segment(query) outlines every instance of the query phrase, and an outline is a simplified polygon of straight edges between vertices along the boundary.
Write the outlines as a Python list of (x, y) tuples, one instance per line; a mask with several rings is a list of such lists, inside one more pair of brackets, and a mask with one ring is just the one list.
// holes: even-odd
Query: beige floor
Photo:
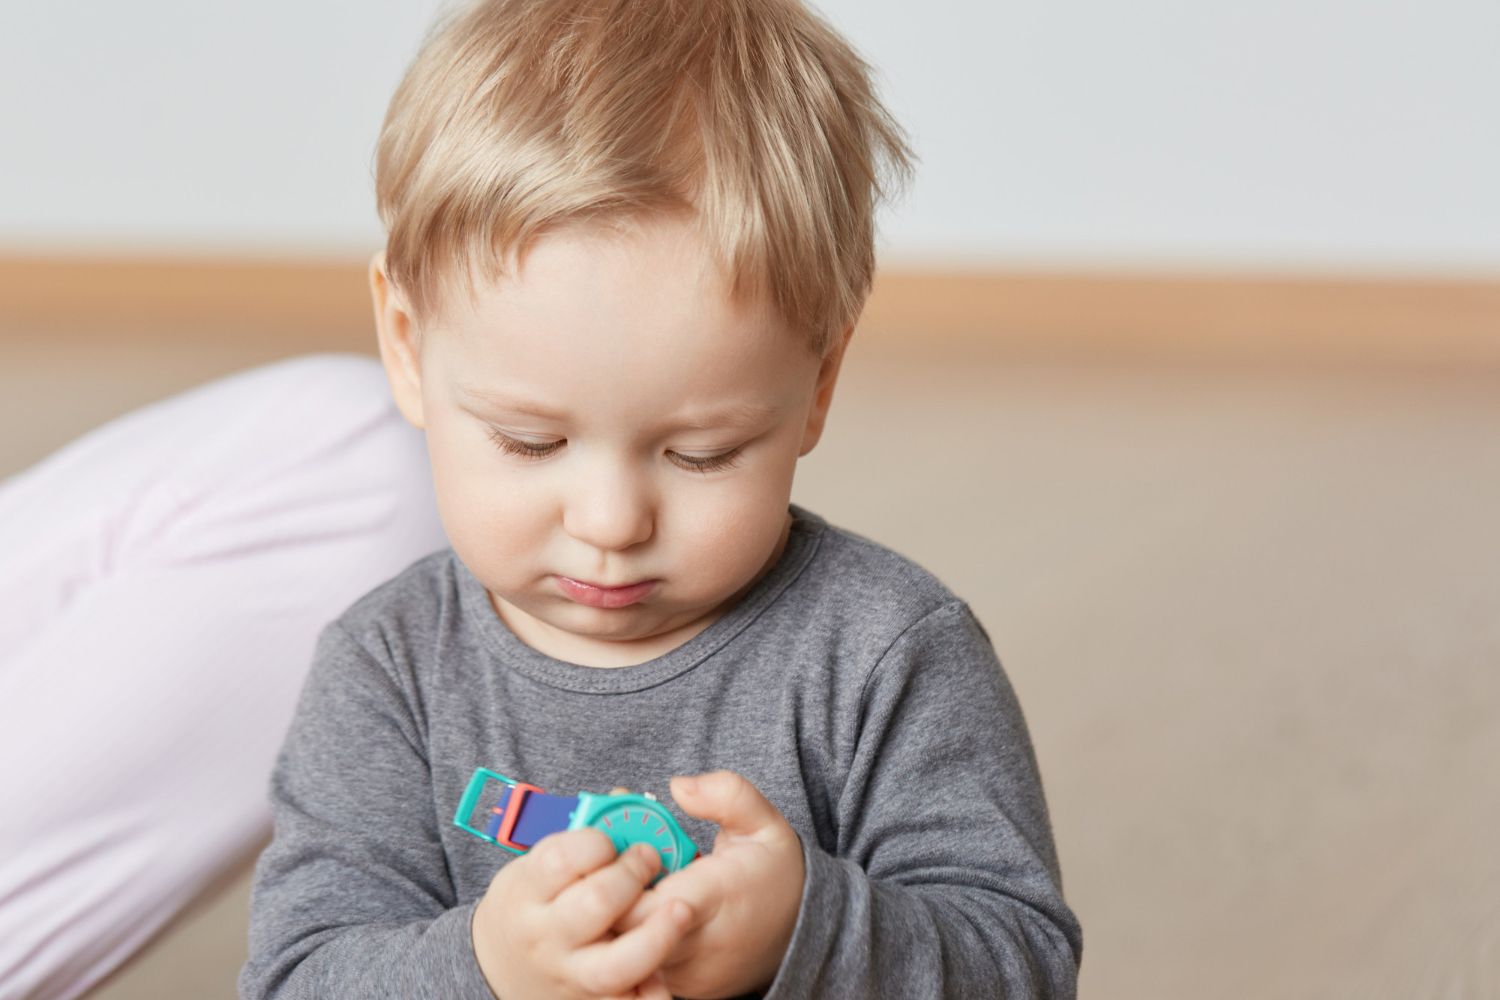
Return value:
[[(1182, 998), (1467, 998), (1500, 994), (1500, 372), (1295, 371), (1065, 363), (977, 356), (930, 359), (867, 346), (852, 359), (827, 439), (800, 474), (799, 501), (920, 560), (971, 601), (993, 636), (1028, 711), (1053, 811), (1068, 893), (1086, 927), (1083, 996), (1103, 1000)], [(0, 473), (12, 471), (109, 416), (174, 389), (277, 353), (280, 349), (42, 345), (0, 340)], [(94, 996), (100, 1000), (229, 998), (243, 950), (245, 891), (242, 880)]]

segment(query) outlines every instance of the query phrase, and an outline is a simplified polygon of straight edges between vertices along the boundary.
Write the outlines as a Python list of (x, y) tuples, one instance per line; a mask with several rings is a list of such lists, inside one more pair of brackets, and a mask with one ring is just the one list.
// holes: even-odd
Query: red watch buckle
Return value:
[(502, 814), (501, 824), (495, 838), (500, 845), (522, 854), (529, 848), (512, 842), (511, 837), (520, 815), (522, 803), (526, 795), (532, 792), (544, 793), (542, 789), (537, 786), (522, 782), (516, 782), (512, 786), (503, 814), (498, 806), (491, 811)]

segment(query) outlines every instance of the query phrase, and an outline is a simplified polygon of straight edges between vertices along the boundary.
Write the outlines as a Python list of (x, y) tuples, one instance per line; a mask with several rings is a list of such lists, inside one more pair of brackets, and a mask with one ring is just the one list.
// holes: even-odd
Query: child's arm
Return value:
[[(1018, 705), (981, 630), (962, 605), (949, 605), (915, 624), (886, 653), (869, 677), (850, 771), (837, 804), (837, 841), (830, 844), (803, 843), (797, 857), (788, 859), (784, 841), (796, 836), (778, 812), (738, 776), (712, 775), (678, 803), (690, 814), (712, 819), (734, 814), (735, 838), (716, 843), (714, 854), (659, 883), (619, 926), (632, 927), (668, 898), (686, 898), (708, 923), (689, 934), (663, 967), (668, 986), (683, 996), (725, 995), (723, 989), (765, 987), (767, 962), (776, 976), (766, 1000), (801, 998), (1074, 997), (1081, 938), (1078, 924), (1061, 897), (1055, 854), (1031, 747)], [(789, 885), (799, 889), (794, 928), (788, 925), (781, 898)], [(740, 861), (714, 868), (707, 864), (721, 852)], [(755, 882), (735, 878), (753, 867)], [(739, 807), (711, 800), (740, 798)]]
[(304, 997), (318, 1000), (444, 998), (526, 1000), (531, 997), (637, 996), (668, 1000), (655, 969), (681, 937), (692, 915), (686, 905), (617, 938), (609, 928), (639, 897), (658, 870), (655, 854), (645, 847), (616, 857), (608, 838), (592, 830), (559, 834), (499, 870), (484, 898), (466, 905), (457, 897), (440, 838), (426, 753), (425, 723), (398, 682), (336, 623), (324, 631), (294, 720), (271, 781), (276, 837), (260, 858), (251, 903), (250, 958), (240, 978), (240, 996), (247, 999)]

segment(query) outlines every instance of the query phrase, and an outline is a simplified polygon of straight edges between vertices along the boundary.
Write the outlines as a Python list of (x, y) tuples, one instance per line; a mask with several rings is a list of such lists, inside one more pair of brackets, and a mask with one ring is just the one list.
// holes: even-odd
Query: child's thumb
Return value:
[(688, 815), (716, 823), (726, 832), (737, 834), (752, 834), (766, 827), (785, 822), (778, 810), (747, 779), (732, 771), (722, 770), (692, 777), (677, 777), (671, 780), (671, 789), (674, 799)]

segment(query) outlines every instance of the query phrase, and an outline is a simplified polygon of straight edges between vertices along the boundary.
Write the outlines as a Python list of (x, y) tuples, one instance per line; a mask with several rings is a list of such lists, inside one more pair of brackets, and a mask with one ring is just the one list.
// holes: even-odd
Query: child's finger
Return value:
[(644, 982), (636, 986), (636, 995), (630, 1000), (673, 1000), (672, 995), (666, 984), (665, 979), (661, 972), (657, 971)]
[(552, 901), (562, 892), (579, 880), (607, 865), (615, 859), (616, 853), (612, 840), (598, 830), (587, 828), (553, 834), (542, 839), (524, 856), (502, 869), (502, 873), (521, 865), (525, 876), (512, 891), (525, 900), (544, 903)]
[(659, 971), (654, 973), (644, 981), (625, 993), (616, 996), (599, 998), (599, 1000), (673, 1000), (672, 995), (667, 987), (662, 973)]
[(604, 996), (627, 995), (639, 986), (650, 988), (648, 982), (694, 921), (691, 907), (679, 900), (674, 900), (659, 909), (645, 922), (635, 929), (612, 940), (587, 946), (572, 953), (573, 978), (585, 993)]
[(597, 940), (606, 933), (635, 902), (660, 870), (660, 861), (656, 851), (647, 845), (637, 844), (618, 856), (613, 863), (597, 870), (569, 887), (557, 896), (554, 905), (558, 922), (557, 932), (561, 939), (575, 945), (583, 945)]
[(723, 874), (711, 854), (668, 876), (639, 898), (626, 913), (615, 922), (613, 929), (619, 933), (624, 933), (644, 923), (658, 910), (673, 900), (681, 900), (690, 906), (694, 914), (694, 924), (690, 931), (710, 919), (722, 905), (724, 898)]
[(689, 815), (717, 823), (725, 833), (733, 835), (751, 835), (769, 827), (786, 823), (781, 814), (759, 791), (752, 783), (735, 772), (723, 770), (692, 777), (677, 777), (672, 779), (671, 788), (674, 799)]
[(633, 903), (631, 907), (611, 928), (615, 933), (622, 934), (641, 925), (653, 914), (671, 900), (654, 891), (645, 892)]

